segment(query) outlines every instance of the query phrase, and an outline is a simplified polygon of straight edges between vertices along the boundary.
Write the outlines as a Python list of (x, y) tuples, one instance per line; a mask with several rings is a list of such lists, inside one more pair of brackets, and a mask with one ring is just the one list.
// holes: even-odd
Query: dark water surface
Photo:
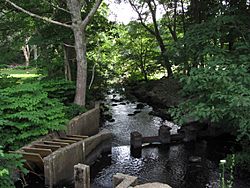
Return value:
[[(161, 125), (167, 125), (173, 128), (172, 133), (176, 132), (179, 127), (168, 121), (163, 121), (161, 118), (149, 115), (149, 111), (153, 111), (151, 107), (146, 105), (141, 111), (141, 112), (133, 116), (127, 116), (137, 110), (136, 108), (137, 103), (130, 103), (129, 101), (113, 102), (113, 99), (118, 99), (122, 96), (116, 95), (117, 96), (109, 95), (106, 102), (111, 108), (110, 110), (116, 122), (106, 122), (103, 128), (108, 129), (114, 134), (113, 142), (112, 155), (104, 156), (92, 167), (92, 188), (112, 188), (112, 176), (117, 173), (122, 173), (139, 177), (139, 183), (154, 182), (159, 182), (166, 183), (175, 188), (215, 188), (219, 187), (219, 180), (220, 174), (219, 165), (219, 160), (226, 157), (226, 152), (230, 151), (231, 143), (225, 139), (226, 140), (201, 140), (191, 144), (184, 144), (172, 145), (168, 147), (159, 145), (143, 147), (140, 159), (130, 156), (130, 133), (134, 131), (139, 131), (144, 136), (152, 136), (157, 135), (158, 130)], [(235, 187), (240, 188), (245, 188), (250, 187), (246, 182), (235, 180)], [(190, 156), (199, 156), (203, 159), (198, 163), (193, 163), (188, 160)]]

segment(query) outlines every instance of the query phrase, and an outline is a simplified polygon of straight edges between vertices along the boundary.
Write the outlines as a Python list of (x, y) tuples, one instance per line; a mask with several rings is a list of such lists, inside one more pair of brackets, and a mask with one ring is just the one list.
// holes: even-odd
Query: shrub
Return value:
[(172, 110), (172, 114), (180, 124), (191, 118), (191, 119), (203, 121), (206, 120), (221, 125), (234, 126), (238, 131), (237, 135), (239, 140), (244, 137), (250, 139), (250, 82), (249, 66), (248, 61), (244, 61), (243, 56), (240, 60), (241, 64), (237, 63), (237, 60), (223, 57), (219, 58), (214, 58), (207, 62), (205, 67), (194, 69), (190, 72), (190, 76), (183, 77), (181, 80), (183, 85), (183, 92), (190, 97), (189, 99), (183, 103), (176, 109)]
[(64, 110), (64, 105), (56, 99), (48, 99), (48, 93), (43, 90), (42, 86), (38, 83), (25, 83), (23, 84), (15, 85), (1, 90), (0, 95), (1, 100), (0, 103), (0, 145), (4, 145), (4, 149), (15, 149), (39, 136), (47, 134), (48, 132), (63, 129), (66, 121)]
[(49, 98), (55, 98), (66, 104), (71, 103), (73, 102), (75, 91), (75, 85), (73, 82), (67, 81), (63, 79), (59, 80), (44, 80), (41, 82), (42, 86), (47, 93)]
[(14, 154), (7, 154), (2, 151), (0, 147), (0, 188), (10, 188), (14, 187), (13, 180), (12, 182), (13, 177), (12, 173), (16, 171), (17, 170), (19, 170), (25, 173), (27, 173), (27, 169), (26, 171), (22, 166), (22, 164), (24, 161), (20, 159), (20, 155)]
[(84, 107), (80, 106), (76, 104), (73, 104), (73, 103), (69, 105), (65, 108), (65, 113), (67, 118), (69, 119), (73, 119), (72, 118), (81, 114), (87, 111), (88, 110)]

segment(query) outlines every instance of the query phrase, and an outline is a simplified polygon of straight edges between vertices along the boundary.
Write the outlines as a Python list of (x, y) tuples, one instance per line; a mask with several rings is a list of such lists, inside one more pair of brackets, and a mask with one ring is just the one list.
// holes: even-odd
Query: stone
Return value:
[(140, 185), (135, 186), (134, 188), (171, 188), (169, 185), (161, 183), (155, 182), (153, 183), (148, 183)]
[(128, 116), (134, 116), (135, 114), (133, 112), (132, 114), (128, 114)]
[(111, 118), (113, 119), (107, 120), (110, 122), (115, 122), (115, 119)]
[(138, 105), (137, 103), (136, 109), (142, 109), (146, 106), (144, 104), (140, 103)]
[(133, 112), (134, 114), (135, 115), (141, 112), (142, 111), (135, 111)]
[(202, 158), (198, 156), (190, 156), (189, 158), (189, 162), (196, 163), (201, 162)]
[(113, 187), (116, 188), (127, 188), (136, 184), (137, 182), (137, 177), (133, 176), (125, 175), (127, 174), (118, 173), (114, 175), (113, 178)]

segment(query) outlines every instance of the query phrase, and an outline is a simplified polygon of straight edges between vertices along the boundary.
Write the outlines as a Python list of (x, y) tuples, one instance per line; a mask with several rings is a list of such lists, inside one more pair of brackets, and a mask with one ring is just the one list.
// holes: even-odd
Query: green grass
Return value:
[(37, 74), (37, 69), (33, 68), (28, 69), (24, 70), (16, 68), (7, 68), (5, 69), (0, 69), (0, 74), (7, 74), (11, 76), (9, 77), (23, 78), (27, 78), (38, 77), (41, 75)]

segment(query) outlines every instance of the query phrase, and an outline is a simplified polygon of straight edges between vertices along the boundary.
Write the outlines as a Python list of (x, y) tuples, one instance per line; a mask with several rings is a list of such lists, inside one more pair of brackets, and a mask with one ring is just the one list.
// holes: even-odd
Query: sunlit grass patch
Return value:
[(37, 69), (33, 68), (29, 69), (23, 69), (25, 70), (14, 68), (5, 68), (7, 69), (2, 69), (0, 70), (0, 74), (6, 74), (10, 76), (10, 77), (21, 78), (29, 78), (42, 76), (39, 74), (37, 74)]
[(8, 76), (18, 78), (25, 78), (38, 77), (41, 75), (37, 74), (11, 74)]

